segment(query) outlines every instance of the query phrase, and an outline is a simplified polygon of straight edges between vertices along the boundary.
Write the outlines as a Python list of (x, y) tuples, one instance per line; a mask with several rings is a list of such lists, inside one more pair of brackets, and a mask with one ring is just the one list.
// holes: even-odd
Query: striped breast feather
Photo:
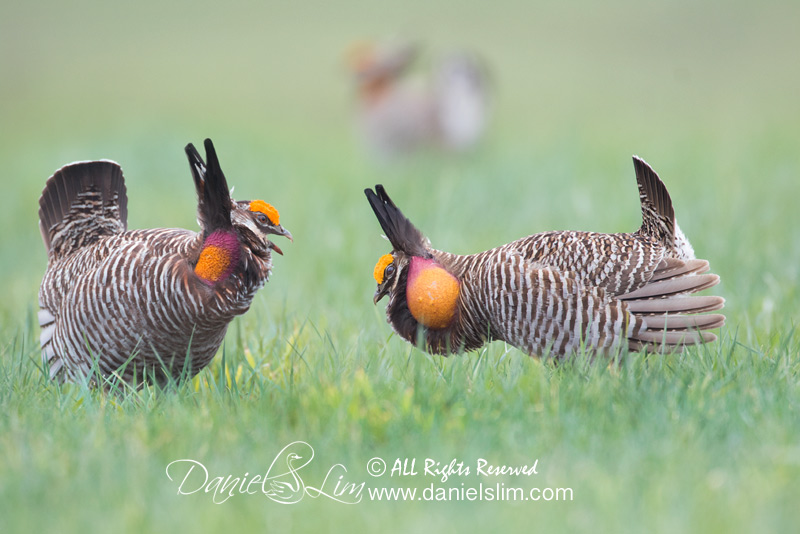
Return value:
[(57, 170), (47, 181), (39, 201), (40, 231), (49, 256), (55, 258), (69, 254), (80, 248), (96, 241), (100, 237), (124, 232), (127, 225), (127, 196), (122, 170), (117, 163), (107, 160), (74, 162)]
[(526, 261), (521, 254), (501, 249), (486, 266), (489, 280), (488, 305), (490, 311), (493, 335), (533, 355), (541, 355), (548, 352), (554, 355), (562, 355), (578, 350), (583, 343), (588, 347), (605, 351), (619, 344), (619, 337), (625, 326), (626, 316), (623, 306), (609, 298), (602, 288), (588, 286), (564, 273), (553, 269), (542, 269)]
[(56, 318), (50, 310), (43, 306), (38, 313), (39, 324), (41, 329), (40, 338), (40, 344), (42, 351), (42, 361), (46, 369), (49, 369), (50, 378), (55, 378), (60, 373), (63, 366), (63, 361), (57, 354), (54, 346), (53, 339), (56, 327)]

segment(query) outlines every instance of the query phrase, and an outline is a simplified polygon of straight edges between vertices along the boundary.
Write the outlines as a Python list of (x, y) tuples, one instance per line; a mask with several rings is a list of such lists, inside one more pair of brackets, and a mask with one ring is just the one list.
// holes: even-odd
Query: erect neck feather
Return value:
[(460, 290), (460, 283), (454, 276), (433, 260), (416, 257), (412, 257), (410, 262), (406, 290), (406, 299), (409, 310), (414, 318), (425, 327), (433, 329), (440, 329), (448, 327), (451, 323), (455, 314)]
[(241, 248), (236, 234), (230, 231), (218, 230), (209, 235), (205, 240), (197, 263), (195, 267), (195, 273), (208, 284), (212, 285), (228, 278), (233, 272), (240, 260)]

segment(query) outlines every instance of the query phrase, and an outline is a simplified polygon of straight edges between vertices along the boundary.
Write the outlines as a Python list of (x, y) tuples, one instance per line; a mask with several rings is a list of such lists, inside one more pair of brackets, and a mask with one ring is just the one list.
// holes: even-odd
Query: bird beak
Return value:
[(281, 226), (279, 225), (277, 230), (275, 233), (282, 236), (287, 237), (292, 243), (293, 241), (293, 237), (291, 233), (287, 230)]
[(388, 288), (384, 286), (380, 285), (379, 285), (374, 294), (373, 299), (373, 303), (376, 305), (388, 292)]
[[(286, 237), (293, 242), (293, 237), (291, 233), (280, 225), (279, 225), (274, 229), (270, 229), (270, 233)], [(283, 253), (279, 246), (270, 241), (269, 244), (269, 248), (281, 255), (283, 255)]]

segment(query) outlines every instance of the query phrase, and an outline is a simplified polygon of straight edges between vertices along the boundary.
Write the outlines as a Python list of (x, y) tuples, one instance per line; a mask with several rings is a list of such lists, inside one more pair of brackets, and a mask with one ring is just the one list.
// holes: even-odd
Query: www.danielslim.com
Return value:
[(573, 501), (573, 492), (571, 488), (532, 488), (528, 490), (518, 487), (507, 487), (502, 483), (491, 485), (466, 486), (462, 483), (460, 487), (438, 487), (433, 484), (425, 488), (409, 487), (397, 487), (389, 488), (383, 487), (367, 488), (367, 493), (371, 501), (545, 501)]

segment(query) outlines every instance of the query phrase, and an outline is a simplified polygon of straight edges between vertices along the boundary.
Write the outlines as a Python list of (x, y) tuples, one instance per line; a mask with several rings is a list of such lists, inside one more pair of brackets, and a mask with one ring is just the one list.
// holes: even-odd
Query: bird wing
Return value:
[(701, 260), (684, 261), (672, 259), (657, 270), (652, 280), (636, 290), (617, 296), (610, 295), (601, 287), (589, 285), (567, 273), (550, 268), (542, 269), (527, 261), (518, 253), (501, 251), (488, 267), (490, 285), (499, 289), (495, 298), (489, 300), (492, 331), (508, 342), (532, 354), (540, 355), (549, 352), (557, 356), (584, 348), (605, 353), (627, 346), (629, 350), (658, 350), (681, 351), (683, 346), (714, 341), (717, 336), (707, 331), (723, 326), (725, 319), (724, 315), (704, 313), (721, 309), (725, 300), (717, 296), (697, 296), (693, 294), (715, 286), (719, 281), (718, 275), (706, 274), (708, 262)]
[(569, 231), (556, 231), (536, 234), (520, 239), (502, 247), (521, 254), (525, 260), (565, 273), (573, 273), (573, 277), (590, 286), (602, 287), (612, 296), (622, 294), (639, 288), (646, 284), (660, 267), (665, 254), (666, 249), (648, 237), (625, 233), (611, 234)]

